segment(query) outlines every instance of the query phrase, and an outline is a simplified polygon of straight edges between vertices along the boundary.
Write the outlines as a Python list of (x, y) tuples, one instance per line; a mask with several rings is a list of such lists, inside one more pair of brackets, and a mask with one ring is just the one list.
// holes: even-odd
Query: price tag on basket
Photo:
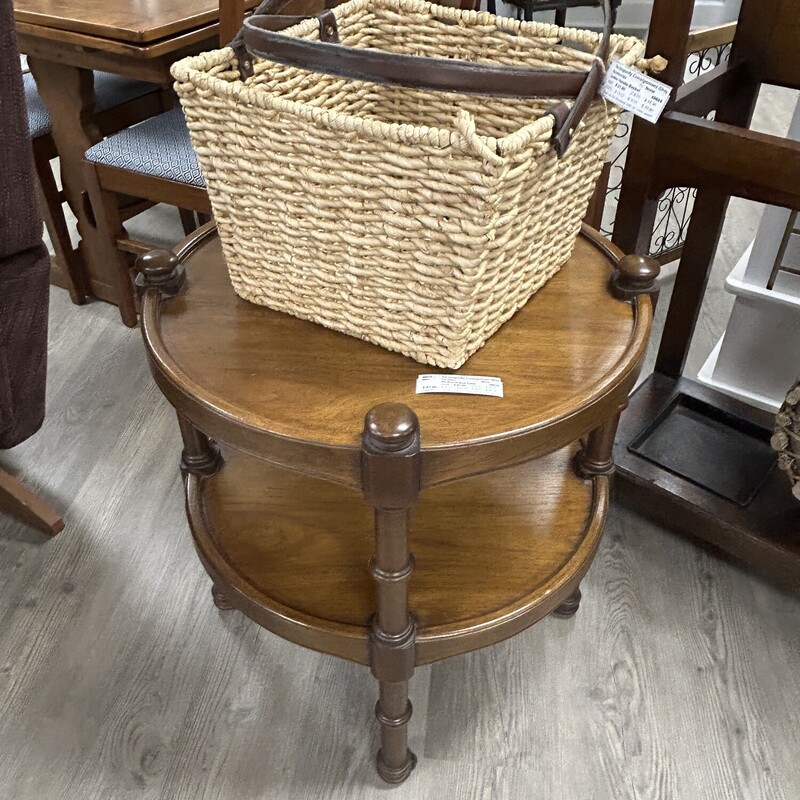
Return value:
[(617, 61), (613, 61), (608, 70), (600, 90), (601, 96), (628, 111), (653, 123), (657, 122), (671, 95), (671, 87), (659, 81)]
[(502, 379), (498, 377), (452, 374), (422, 374), (417, 377), (416, 388), (416, 394), (435, 393), (448, 393), (491, 396), (500, 398), (504, 396)]

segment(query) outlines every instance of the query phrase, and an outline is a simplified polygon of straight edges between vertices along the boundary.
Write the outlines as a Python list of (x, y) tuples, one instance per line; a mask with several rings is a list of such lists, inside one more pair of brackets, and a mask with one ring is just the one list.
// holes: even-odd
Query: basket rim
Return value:
[[(555, 120), (552, 115), (544, 114), (503, 137), (498, 138), (478, 133), (472, 114), (464, 109), (451, 118), (451, 126), (430, 126), (370, 119), (347, 111), (333, 110), (279, 96), (242, 80), (227, 81), (217, 77), (218, 68), (235, 69), (237, 61), (233, 49), (227, 47), (180, 59), (172, 65), (171, 72), (176, 81), (175, 88), (180, 93), (181, 86), (189, 84), (206, 92), (233, 96), (247, 104), (261, 109), (292, 114), (324, 127), (374, 140), (425, 145), (443, 149), (448, 147), (475, 155), (497, 166), (527, 147), (538, 144), (545, 148), (549, 145)], [(600, 33), (574, 28), (564, 28), (548, 23), (521, 21), (480, 11), (467, 11), (422, 0), (349, 0), (333, 9), (339, 18), (377, 7), (398, 11), (424, 13), (457, 23), (478, 27), (488, 26), (532, 38), (545, 38), (596, 46), (600, 40)], [(649, 71), (652, 62), (643, 58), (645, 46), (637, 37), (614, 34), (611, 40), (610, 57), (641, 71)], [(287, 35), (312, 36), (318, 31), (318, 20), (312, 17), (284, 30)], [(256, 56), (254, 65), (276, 63)], [(588, 68), (594, 59), (591, 53), (585, 53)], [(606, 102), (597, 97), (592, 106)], [(559, 99), (552, 98), (554, 106)]]

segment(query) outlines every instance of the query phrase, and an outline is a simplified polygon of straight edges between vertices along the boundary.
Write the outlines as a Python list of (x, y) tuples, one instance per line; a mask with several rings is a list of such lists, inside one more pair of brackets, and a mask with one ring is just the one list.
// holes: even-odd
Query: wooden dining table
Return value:
[[(85, 151), (101, 138), (94, 121), (94, 94), (92, 70), (101, 70), (164, 85), (171, 82), (170, 65), (180, 58), (218, 47), (220, 7), (218, 0), (38, 0), (14, 0), (14, 14), (20, 52), (28, 56), (28, 64), (52, 119), (52, 134), (58, 152), (65, 197), (77, 220), (81, 242), (76, 255), (84, 286), (80, 287), (85, 296), (113, 301), (116, 292), (109, 251), (113, 244), (105, 239), (93, 225), (85, 189), (83, 158)], [(256, 6), (256, 0), (245, 0), (243, 8)]]

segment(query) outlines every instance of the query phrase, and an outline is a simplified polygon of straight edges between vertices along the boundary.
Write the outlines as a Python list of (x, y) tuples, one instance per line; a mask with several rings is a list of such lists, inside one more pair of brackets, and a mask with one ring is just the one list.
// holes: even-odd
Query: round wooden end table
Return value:
[(440, 371), (356, 339), (238, 299), (230, 285), (215, 228), (206, 225), (173, 252), (156, 251), (140, 258), (137, 282), (142, 293), (142, 331), (155, 380), (178, 414), (182, 435), (187, 511), (198, 555), (213, 581), (214, 602), (222, 609), (238, 608), (266, 629), (306, 647), (369, 665), (380, 686), (376, 712), (382, 734), (377, 771), (387, 782), (400, 783), (417, 761), (407, 747), (408, 683), (416, 666), (487, 646), (516, 634), (551, 612), (568, 616), (578, 610), (580, 582), (597, 548), (608, 506), (613, 442), (618, 416), (637, 377), (652, 322), (651, 292), (658, 269), (652, 260), (621, 255), (595, 232), (585, 228), (567, 265), (458, 372), (502, 377), (505, 397), (414, 393), (418, 374)]

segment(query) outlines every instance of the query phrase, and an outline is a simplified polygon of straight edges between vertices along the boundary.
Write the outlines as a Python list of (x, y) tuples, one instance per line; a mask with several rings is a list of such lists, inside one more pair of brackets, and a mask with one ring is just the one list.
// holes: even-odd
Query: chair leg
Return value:
[(0, 467), (0, 511), (5, 512), (38, 529), (52, 536), (58, 534), (64, 527), (63, 519), (45, 500), (33, 493), (9, 473)]
[(188, 236), (196, 230), (199, 226), (197, 217), (194, 211), (189, 209), (179, 208), (178, 209), (184, 234)]
[(33, 141), (33, 153), (37, 179), (37, 191), (41, 214), (53, 246), (56, 259), (59, 264), (73, 303), (80, 305), (86, 301), (85, 282), (77, 255), (72, 245), (63, 208), (63, 197), (56, 184), (51, 165), (50, 154), (54, 146), (42, 137)]
[(134, 288), (129, 261), (116, 245), (117, 239), (126, 237), (121, 217), (117, 194), (103, 188), (94, 165), (85, 161), (83, 166), (87, 192), (84, 198), (84, 208), (88, 222), (100, 233), (98, 240), (102, 241), (106, 255), (116, 274), (118, 307), (122, 321), (127, 327), (136, 327), (138, 318)]

